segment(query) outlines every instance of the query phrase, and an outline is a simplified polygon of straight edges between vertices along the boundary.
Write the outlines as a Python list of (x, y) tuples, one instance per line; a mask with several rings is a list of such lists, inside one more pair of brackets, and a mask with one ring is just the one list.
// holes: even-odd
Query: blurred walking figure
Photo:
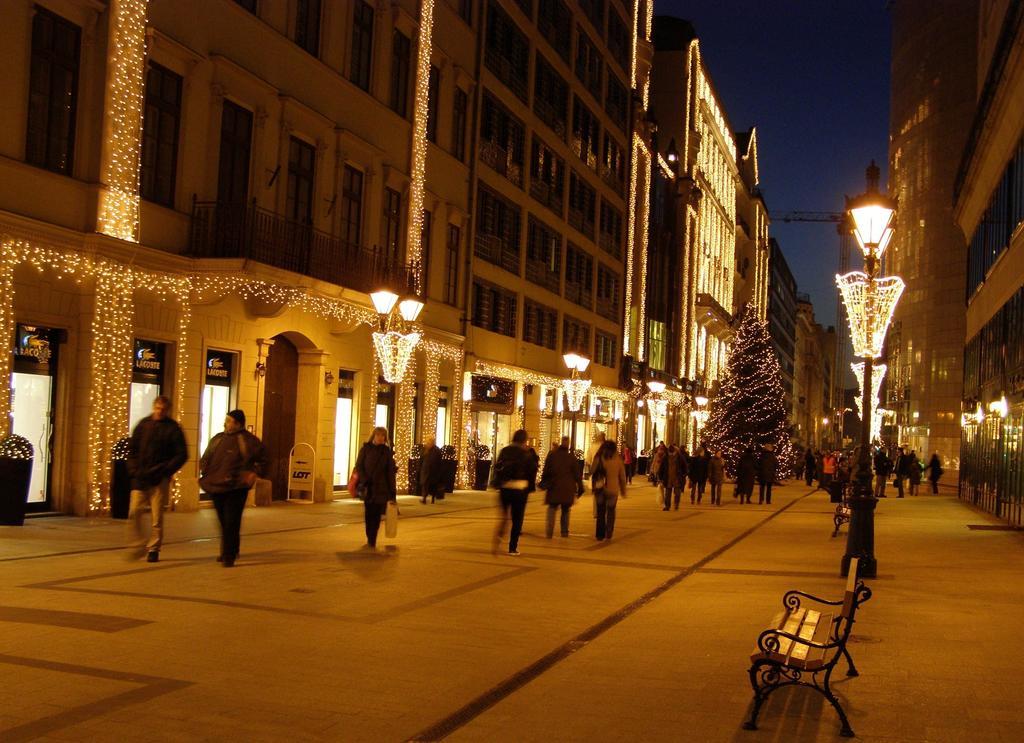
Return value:
[(419, 489), (422, 503), (426, 504), (428, 496), (431, 503), (435, 503), (438, 498), (444, 499), (444, 483), (443, 464), (441, 451), (436, 445), (436, 437), (428, 436), (424, 443), (421, 458), (421, 465), (419, 475)]
[(911, 496), (917, 496), (922, 477), (922, 466), (914, 450), (912, 450), (909, 455), (908, 468), (908, 477), (910, 493)]
[(622, 456), (626, 469), (627, 480), (628, 484), (632, 484), (632, 480), (635, 474), (636, 464), (635, 455), (631, 447), (624, 444), (622, 450)]
[(765, 503), (771, 505), (772, 486), (776, 477), (777, 465), (777, 459), (774, 453), (774, 445), (770, 444), (765, 444), (758, 463), (759, 504)]
[(594, 461), (605, 441), (605, 434), (601, 432), (598, 432), (593, 436), (591, 444), (586, 453), (586, 466), (592, 471)]
[(659, 477), (659, 472), (667, 455), (667, 448), (662, 443), (655, 449), (650, 461), (649, 470), (649, 476), (652, 482), (663, 490), (663, 482)]
[(740, 456), (737, 466), (737, 476), (736, 489), (742, 503), (751, 503), (752, 494), (755, 482), (757, 469), (757, 461), (752, 447), (747, 447)]
[(626, 498), (627, 485), (624, 465), (616, 450), (615, 441), (606, 441), (601, 449), (595, 462), (595, 471), (592, 475), (592, 484), (597, 511), (596, 538), (600, 540), (610, 540), (613, 534), (618, 497)]
[(819, 487), (828, 490), (829, 485), (835, 476), (838, 464), (838, 460), (834, 452), (827, 451), (823, 454), (822, 461), (822, 475), (819, 481)]
[(236, 409), (228, 412), (224, 424), (224, 431), (211, 438), (200, 462), (200, 485), (204, 491), (212, 495), (221, 531), (221, 550), (218, 559), (226, 568), (233, 567), (240, 548), (240, 527), (248, 493), (265, 467), (265, 453), (263, 445), (257, 437), (245, 429), (245, 412)]
[(938, 452), (934, 452), (925, 470), (929, 472), (928, 478), (931, 485), (933, 494), (938, 494), (937, 484), (943, 473), (943, 469), (941, 465), (941, 459)]
[(576, 460), (569, 448), (570, 438), (566, 436), (561, 438), (561, 444), (546, 456), (540, 488), (545, 492), (545, 501), (547, 505), (546, 536), (549, 540), (553, 537), (556, 512), (561, 511), (560, 528), (562, 537), (569, 537), (569, 526), (570, 510), (577, 498), (582, 495), (584, 489), (580, 472), (576, 465)]
[(910, 455), (907, 446), (902, 446), (895, 462), (895, 483), (898, 493), (897, 498), (904, 498), (904, 481), (909, 475)]
[(886, 481), (892, 470), (892, 463), (887, 454), (884, 448), (879, 448), (874, 457), (873, 464), (876, 477), (875, 486), (875, 498), (881, 498), (886, 497), (885, 492)]
[(725, 477), (725, 463), (720, 450), (715, 452), (708, 462), (708, 476), (710, 485), (711, 505), (721, 506), (721, 492)]
[(709, 458), (704, 447), (700, 446), (696, 451), (694, 456), (690, 458), (688, 469), (688, 474), (690, 482), (690, 494), (691, 504), (695, 503), (700, 504), (704, 493), (708, 475), (708, 462)]
[(685, 448), (678, 448), (673, 444), (667, 456), (669, 464), (667, 476), (669, 485), (666, 489), (665, 504), (664, 510), (669, 510), (669, 492), (672, 499), (675, 510), (678, 510), (682, 493), (685, 489), (688, 471), (688, 454)]
[(379, 426), (373, 429), (370, 439), (363, 444), (358, 455), (355, 468), (364, 505), (364, 523), (368, 548), (375, 548), (382, 517), (386, 514), (388, 501), (397, 502), (396, 474), (397, 468), (392, 450), (388, 442), (388, 433), (386, 428)]
[(810, 486), (816, 475), (816, 460), (812, 450), (808, 448), (805, 455), (804, 472), (805, 482), (807, 486)]
[(513, 434), (512, 443), (502, 449), (495, 463), (490, 486), (499, 489), (500, 504), (502, 511), (501, 519), (495, 533), (493, 552), (497, 552), (509, 522), (511, 520), (511, 530), (508, 545), (508, 555), (519, 555), (518, 544), (524, 519), (528, 495), (534, 489), (538, 466), (536, 455), (528, 448), (526, 431), (521, 429)]
[[(135, 426), (130, 440), (127, 464), (131, 480), (131, 493), (129, 523), (133, 531), (132, 550), (136, 559), (148, 553), (148, 562), (158, 562), (163, 536), (164, 505), (168, 502), (170, 479), (188, 459), (187, 446), (181, 427), (170, 417), (171, 403), (168, 397), (160, 395), (154, 401), (151, 415), (143, 419)], [(148, 541), (143, 531), (144, 508), (148, 503), (151, 513), (151, 528)]]

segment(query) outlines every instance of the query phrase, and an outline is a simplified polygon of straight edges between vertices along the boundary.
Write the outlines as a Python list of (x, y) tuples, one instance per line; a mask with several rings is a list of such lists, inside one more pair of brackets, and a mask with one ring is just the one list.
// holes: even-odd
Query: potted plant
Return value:
[(110, 494), (110, 509), (112, 518), (121, 519), (127, 519), (129, 514), (131, 495), (131, 480), (127, 463), (130, 439), (126, 437), (121, 439), (112, 447), (111, 458), (113, 473)]
[(491, 465), (491, 454), (490, 449), (487, 445), (479, 444), (472, 448), (472, 454), (475, 462), (474, 483), (474, 489), (479, 490), (486, 490), (487, 488)]
[(454, 446), (446, 445), (441, 450), (443, 479), (445, 492), (454, 492), (457, 472), (457, 467), (456, 450)]
[(410, 494), (419, 495), (419, 489), (420, 473), (422, 461), (422, 444), (413, 444), (410, 449), (410, 455), (407, 463), (408, 469), (408, 490)]
[(0, 441), (0, 482), (4, 483), (0, 490), (0, 525), (21, 526), (24, 522), (32, 473), (34, 450), (28, 439), (12, 433)]

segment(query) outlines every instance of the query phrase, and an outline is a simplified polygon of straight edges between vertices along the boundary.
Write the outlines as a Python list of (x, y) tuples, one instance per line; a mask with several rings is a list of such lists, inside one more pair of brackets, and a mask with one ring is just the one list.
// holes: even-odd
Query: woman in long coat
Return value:
[(388, 443), (387, 429), (383, 427), (375, 427), (370, 438), (361, 448), (354, 468), (358, 474), (358, 486), (361, 491), (365, 485), (364, 508), (364, 519), (368, 548), (375, 548), (381, 520), (389, 501), (396, 501), (397, 492), (396, 483), (397, 469), (392, 450)]
[(737, 466), (737, 480), (736, 487), (737, 493), (740, 498), (741, 503), (751, 503), (752, 494), (755, 482), (757, 466), (757, 462), (753, 450), (748, 447), (740, 456)]
[(583, 485), (580, 470), (576, 464), (576, 460), (569, 448), (570, 437), (563, 437), (559, 447), (548, 453), (545, 461), (540, 489), (545, 490), (545, 501), (547, 507), (546, 535), (549, 540), (553, 537), (556, 511), (561, 511), (560, 521), (561, 537), (569, 537), (569, 520), (570, 510), (575, 501), (583, 492)]
[(725, 463), (720, 450), (715, 452), (708, 462), (708, 474), (710, 486), (711, 505), (721, 506), (721, 494), (722, 488), (725, 478)]

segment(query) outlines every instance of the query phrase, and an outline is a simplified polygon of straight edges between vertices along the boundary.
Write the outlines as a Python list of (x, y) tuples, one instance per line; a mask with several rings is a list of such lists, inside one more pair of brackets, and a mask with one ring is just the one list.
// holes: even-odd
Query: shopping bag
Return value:
[(397, 536), (398, 524), (398, 507), (396, 502), (392, 501), (388, 501), (386, 509), (385, 520), (385, 536), (388, 538), (394, 538)]

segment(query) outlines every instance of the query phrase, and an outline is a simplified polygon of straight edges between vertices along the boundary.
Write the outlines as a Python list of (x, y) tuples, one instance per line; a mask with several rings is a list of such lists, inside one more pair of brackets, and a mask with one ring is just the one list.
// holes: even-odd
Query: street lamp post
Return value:
[(584, 397), (592, 384), (590, 380), (579, 378), (581, 374), (589, 367), (590, 359), (574, 352), (563, 354), (563, 360), (570, 372), (570, 378), (561, 380), (571, 415), (570, 435), (573, 451), (576, 447), (576, 433), (577, 413), (581, 407)]
[(880, 260), (892, 238), (896, 201), (878, 192), (879, 170), (873, 161), (867, 170), (867, 191), (849, 202), (847, 209), (855, 237), (863, 252), (865, 270), (836, 277), (847, 308), (855, 354), (863, 358), (861, 438), (853, 495), (849, 499), (851, 517), (846, 548), (841, 564), (841, 573), (848, 575), (850, 562), (854, 557), (859, 558), (859, 573), (866, 577), (876, 577), (877, 564), (874, 554), (874, 512), (877, 502), (873, 495), (870, 451), (872, 414), (872, 373), (875, 358), (881, 355), (885, 333), (904, 286), (897, 276), (878, 278)]

